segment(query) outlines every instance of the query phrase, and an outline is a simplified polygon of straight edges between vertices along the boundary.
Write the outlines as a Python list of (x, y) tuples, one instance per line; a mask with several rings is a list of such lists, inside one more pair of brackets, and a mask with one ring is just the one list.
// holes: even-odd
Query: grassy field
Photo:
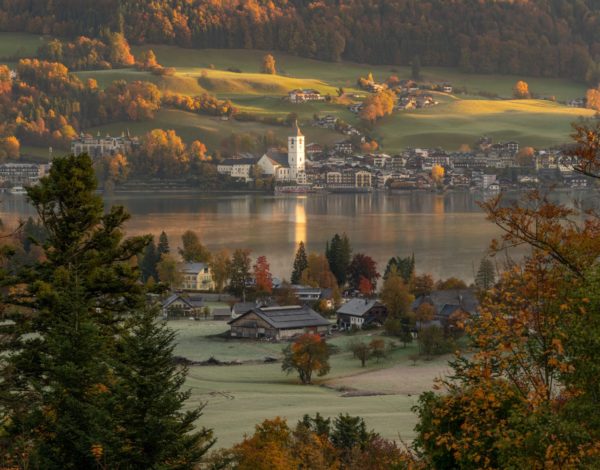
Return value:
[[(192, 95), (209, 92), (223, 99), (231, 99), (240, 110), (263, 116), (285, 116), (291, 112), (298, 114), (309, 141), (331, 144), (345, 137), (332, 131), (306, 127), (314, 114), (333, 114), (355, 125), (359, 124), (357, 117), (340, 104), (320, 103), (291, 104), (283, 99), (291, 88), (310, 87), (335, 96), (337, 87), (355, 91), (357, 78), (372, 72), (377, 80), (383, 80), (393, 73), (405, 79), (411, 74), (408, 67), (360, 64), (349, 62), (331, 63), (302, 58), (282, 53), (275, 53), (279, 75), (274, 76), (258, 73), (264, 51), (246, 50), (185, 49), (172, 46), (153, 45), (132, 48), (136, 56), (144, 49), (153, 48), (161, 64), (177, 68), (173, 77), (158, 77), (149, 73), (128, 69), (76, 72), (82, 79), (95, 78), (103, 88), (114, 80), (150, 80), (163, 90)], [(547, 146), (568, 141), (572, 122), (579, 118), (593, 116), (592, 111), (568, 108), (548, 101), (534, 100), (517, 101), (483, 99), (478, 92), (494, 93), (503, 98), (510, 98), (514, 82), (523, 78), (530, 84), (530, 90), (540, 96), (555, 96), (559, 101), (584, 96), (586, 85), (568, 80), (509, 76), (464, 74), (453, 68), (423, 67), (422, 72), (424, 81), (434, 83), (451, 82), (457, 87), (466, 88), (468, 93), (454, 96), (438, 95), (440, 105), (427, 109), (396, 113), (378, 122), (373, 131), (383, 151), (394, 153), (408, 146), (439, 146), (454, 150), (462, 144), (470, 144), (483, 135), (489, 135), (498, 140), (515, 139), (522, 145)], [(262, 134), (270, 130), (283, 139), (288, 133), (286, 128), (252, 122), (225, 121), (175, 110), (162, 110), (153, 121), (141, 123), (114, 123), (87, 131), (119, 133), (126, 128), (137, 134), (156, 128), (175, 129), (187, 141), (201, 139), (211, 148), (218, 148), (224, 137), (237, 132)], [(43, 39), (37, 35), (0, 33), (0, 57), (14, 55), (32, 55)], [(41, 154), (46, 149), (29, 149), (31, 153)], [(243, 73), (230, 72), (231, 68), (240, 69)]]
[[(408, 441), (414, 437), (413, 430), (416, 419), (411, 410), (420, 392), (430, 389), (434, 378), (446, 371), (446, 357), (427, 362), (419, 361), (414, 367), (408, 356), (416, 351), (416, 345), (410, 345), (405, 349), (397, 346), (379, 364), (371, 360), (364, 369), (346, 349), (348, 342), (357, 337), (369, 342), (376, 335), (364, 333), (353, 336), (337, 336), (329, 341), (341, 350), (331, 358), (331, 371), (328, 376), (316, 380), (313, 386), (300, 385), (295, 376), (287, 376), (282, 372), (280, 363), (266, 364), (260, 362), (267, 356), (280, 357), (284, 344), (243, 340), (227, 340), (212, 336), (227, 329), (227, 324), (215, 322), (197, 322), (183, 320), (169, 322), (169, 326), (178, 332), (176, 354), (196, 360), (205, 360), (212, 356), (220, 360), (239, 360), (256, 362), (233, 366), (191, 366), (186, 385), (193, 391), (188, 406), (196, 406), (203, 402), (207, 404), (199, 424), (213, 428), (218, 438), (217, 447), (225, 447), (241, 440), (244, 434), (252, 432), (254, 425), (269, 417), (283, 416), (293, 423), (307, 413), (312, 414), (319, 412), (326, 416), (335, 416), (341, 412), (363, 416), (370, 426), (387, 438), (396, 439), (400, 436)], [(354, 396), (343, 396), (347, 390), (355, 390)], [(370, 396), (368, 392), (382, 394)]]
[(24, 33), (14, 33), (0, 32), (0, 59), (16, 58), (25, 57), (30, 57), (35, 55), (39, 46), (43, 44), (44, 40), (42, 36)]

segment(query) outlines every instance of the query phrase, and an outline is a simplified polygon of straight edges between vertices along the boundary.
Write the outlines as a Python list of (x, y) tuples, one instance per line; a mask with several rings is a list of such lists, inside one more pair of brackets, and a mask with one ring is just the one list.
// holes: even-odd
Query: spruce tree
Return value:
[(132, 321), (133, 325), (121, 339), (119, 346), (121, 351), (117, 373), (121, 380), (115, 393), (119, 407), (116, 411), (121, 425), (117, 436), (127, 449), (122, 462), (124, 468), (144, 470), (152, 468), (171, 469), (193, 469), (215, 441), (211, 430), (204, 428), (195, 431), (194, 424), (202, 414), (203, 405), (189, 410), (184, 410), (185, 402), (190, 398), (190, 390), (183, 390), (188, 368), (177, 365), (174, 359), (175, 333), (157, 320), (157, 313), (151, 309), (144, 309), (133, 316)]
[(157, 250), (159, 258), (164, 254), (168, 254), (170, 251), (169, 243), (167, 234), (163, 231), (162, 231), (159, 237), (159, 240)]
[(349, 239), (346, 234), (340, 235), (336, 233), (330, 242), (326, 247), (326, 254), (330, 267), (331, 271), (335, 276), (339, 286), (342, 287), (346, 284), (348, 271), (351, 261), (352, 251)]
[(488, 290), (494, 285), (496, 277), (495, 276), (495, 270), (494, 266), (492, 262), (489, 258), (485, 257), (481, 260), (475, 280), (475, 283), (478, 288), (484, 290)]
[(157, 265), (160, 260), (160, 256), (157, 249), (153, 239), (146, 247), (140, 261), (141, 278), (143, 282), (147, 282), (151, 278), (158, 281)]
[(308, 267), (308, 263), (307, 256), (305, 248), (304, 243), (301, 241), (297, 250), (293, 266), (293, 270), (291, 276), (291, 284), (299, 284), (304, 270)]

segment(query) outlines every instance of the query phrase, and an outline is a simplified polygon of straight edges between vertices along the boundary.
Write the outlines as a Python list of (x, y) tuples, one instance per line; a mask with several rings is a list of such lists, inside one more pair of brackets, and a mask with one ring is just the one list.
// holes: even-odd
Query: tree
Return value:
[(513, 97), (516, 99), (526, 99), (530, 98), (530, 94), (529, 87), (527, 83), (527, 82), (521, 80), (516, 82), (515, 86), (513, 88)]
[(20, 155), (20, 142), (16, 137), (12, 136), (8, 136), (0, 139), (0, 160), (9, 159), (18, 159)]
[(365, 297), (368, 297), (372, 295), (374, 291), (374, 285), (368, 279), (361, 275), (358, 287), (359, 293)]
[(450, 277), (444, 280), (440, 279), (435, 286), (437, 290), (457, 290), (466, 289), (467, 287), (466, 283), (462, 280), (454, 277)]
[(188, 230), (182, 234), (182, 241), (183, 247), (179, 249), (179, 253), (185, 262), (190, 263), (209, 263), (210, 261), (211, 255), (207, 248), (201, 243), (197, 234), (190, 230)]
[(417, 55), (415, 55), (411, 63), (411, 78), (416, 81), (420, 80), (421, 78), (421, 68), (420, 57)]
[(336, 279), (339, 286), (342, 287), (346, 284), (347, 275), (350, 264), (352, 253), (350, 242), (346, 234), (340, 235), (336, 233), (329, 243), (327, 243), (325, 255), (329, 263), (330, 268)]
[(423, 274), (415, 277), (413, 285), (412, 292), (415, 297), (418, 297), (422, 295), (427, 295), (431, 293), (434, 289), (434, 280), (430, 274)]
[(277, 290), (276, 295), (276, 300), (278, 304), (283, 306), (290, 305), (299, 305), (300, 301), (298, 297), (297, 292), (292, 286), (289, 282), (284, 281), (281, 285)]
[(202, 415), (203, 405), (188, 410), (186, 405), (191, 394), (190, 390), (182, 391), (188, 370), (175, 362), (173, 353), (176, 333), (157, 321), (155, 311), (147, 309), (139, 312), (132, 319), (133, 325), (119, 341), (121, 353), (120, 361), (116, 368), (117, 372), (123, 379), (116, 391), (116, 396), (122, 405), (116, 411), (121, 425), (115, 437), (127, 445), (127, 460), (122, 463), (129, 468), (145, 469), (152, 468), (194, 468), (214, 443), (212, 431), (205, 428), (195, 431), (195, 423)]
[(215, 285), (216, 292), (222, 292), (225, 287), (231, 271), (231, 257), (229, 251), (225, 249), (223, 249), (213, 254), (210, 263), (210, 267)]
[(480, 289), (485, 291), (490, 289), (494, 285), (496, 277), (494, 265), (490, 259), (485, 257), (481, 260), (475, 280), (475, 285)]
[(271, 294), (273, 290), (273, 286), (272, 277), (270, 271), (270, 267), (268, 262), (266, 256), (261, 256), (257, 258), (256, 264), (253, 267), (253, 271), (257, 293), (260, 295), (266, 295)]
[(369, 343), (369, 347), (371, 351), (371, 356), (375, 358), (377, 362), (386, 356), (386, 348), (385, 341), (381, 338), (375, 338)]
[(392, 269), (396, 270), (397, 274), (401, 276), (406, 285), (412, 285), (414, 279), (415, 271), (415, 259), (414, 254), (409, 257), (405, 257), (403, 258), (398, 256), (390, 258), (386, 267), (384, 275), (384, 279), (388, 279), (387, 278)]
[(293, 270), (291, 276), (291, 284), (299, 284), (303, 273), (308, 267), (308, 262), (304, 244), (302, 241), (299, 244), (295, 257), (293, 265)]
[(586, 107), (593, 110), (600, 111), (600, 85), (596, 88), (591, 88), (587, 90), (586, 95)]
[(147, 282), (151, 278), (157, 280), (158, 278), (157, 265), (160, 260), (160, 257), (153, 238), (146, 247), (139, 263), (141, 272), (141, 277), (143, 282)]
[(330, 269), (328, 260), (324, 255), (316, 253), (309, 253), (307, 260), (307, 268), (303, 271), (301, 279), (302, 284), (326, 289), (330, 288), (337, 289), (337, 281)]
[(349, 349), (353, 354), (354, 358), (361, 360), (361, 366), (365, 368), (366, 362), (371, 356), (371, 350), (368, 344), (360, 341), (350, 343)]
[(378, 119), (388, 115), (392, 114), (397, 96), (390, 90), (383, 90), (375, 94), (369, 96), (364, 100), (363, 105), (359, 114), (360, 118), (372, 124)]
[(375, 261), (367, 255), (358, 252), (353, 258), (348, 268), (348, 278), (350, 286), (354, 289), (359, 290), (361, 278), (365, 278), (374, 286), (375, 286), (380, 275), (377, 271), (377, 267)]
[(387, 308), (389, 318), (408, 320), (410, 313), (410, 306), (414, 300), (414, 296), (410, 294), (407, 286), (401, 277), (396, 272), (393, 267), (392, 270), (384, 281), (380, 296), (381, 301)]
[(445, 340), (443, 329), (435, 325), (431, 325), (421, 329), (418, 335), (418, 341), (420, 350), (420, 354), (425, 355), (428, 359), (432, 356), (442, 354), (448, 352), (448, 344), (446, 338)]
[(229, 287), (231, 291), (234, 295), (239, 296), (245, 301), (246, 291), (248, 286), (252, 280), (251, 273), (251, 267), (250, 250), (237, 248), (233, 253), (229, 267), (229, 278), (230, 282)]
[(159, 256), (170, 253), (170, 250), (168, 238), (167, 234), (163, 231), (162, 231), (159, 237), (159, 242), (157, 248), (157, 252)]
[(263, 57), (262, 62), (261, 69), (261, 73), (274, 75), (277, 73), (276, 68), (276, 64), (275, 59), (272, 54), (267, 54)]
[(328, 346), (325, 341), (320, 335), (308, 333), (301, 336), (290, 345), (283, 350), (284, 356), (282, 366), (282, 370), (288, 374), (292, 372), (297, 372), (302, 383), (307, 384), (312, 384), (312, 373), (317, 372), (318, 376), (324, 376), (330, 371), (329, 360), (330, 352)]
[(439, 186), (443, 181), (445, 172), (444, 167), (440, 166), (442, 165), (435, 164), (432, 166), (431, 173), (431, 177), (434, 183)]
[(173, 288), (179, 287), (183, 282), (183, 275), (179, 264), (173, 255), (169, 254), (163, 254), (160, 259), (156, 267), (159, 280)]

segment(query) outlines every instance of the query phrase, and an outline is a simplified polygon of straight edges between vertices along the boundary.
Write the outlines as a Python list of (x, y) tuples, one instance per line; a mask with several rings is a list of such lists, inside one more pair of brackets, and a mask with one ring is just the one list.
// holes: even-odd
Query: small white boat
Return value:
[(22, 186), (16, 186), (10, 189), (10, 194), (19, 195), (23, 195), (27, 194), (27, 193), (26, 189)]

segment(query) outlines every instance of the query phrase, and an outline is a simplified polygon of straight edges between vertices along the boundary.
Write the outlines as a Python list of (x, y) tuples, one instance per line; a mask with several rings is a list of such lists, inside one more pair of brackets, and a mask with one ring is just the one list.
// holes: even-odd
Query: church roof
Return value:
[(294, 128), (294, 136), (303, 136), (303, 135), (298, 125), (297, 119), (296, 121), (295, 119)]

